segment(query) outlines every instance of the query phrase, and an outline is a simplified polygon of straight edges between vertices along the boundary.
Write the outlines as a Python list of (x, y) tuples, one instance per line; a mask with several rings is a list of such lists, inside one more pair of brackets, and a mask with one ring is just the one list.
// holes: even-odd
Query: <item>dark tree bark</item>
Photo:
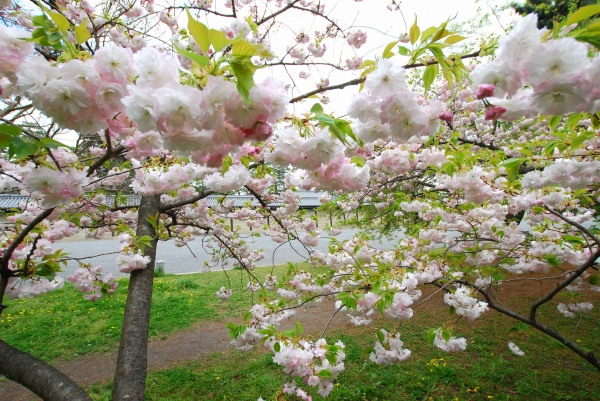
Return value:
[(22, 385), (46, 401), (92, 401), (86, 392), (64, 374), (55, 368), (40, 360), (11, 346), (0, 339), (0, 374), (13, 381)]
[(160, 209), (160, 195), (142, 196), (138, 213), (137, 238), (147, 235), (152, 236), (151, 247), (143, 246), (143, 254), (150, 257), (150, 262), (145, 269), (137, 270), (131, 273), (120, 344), (114, 380), (112, 400), (143, 401), (145, 392), (146, 378), (149, 325), (153, 283), (153, 278), (156, 256), (157, 234), (155, 229), (148, 219), (157, 219)]

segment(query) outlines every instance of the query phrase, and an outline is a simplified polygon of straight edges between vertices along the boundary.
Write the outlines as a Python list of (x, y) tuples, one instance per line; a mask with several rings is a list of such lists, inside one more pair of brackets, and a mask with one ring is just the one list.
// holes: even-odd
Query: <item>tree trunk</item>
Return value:
[(143, 246), (143, 253), (151, 258), (150, 262), (145, 269), (137, 270), (131, 273), (120, 344), (114, 380), (112, 400), (143, 401), (145, 392), (147, 361), (147, 353), (151, 304), (153, 284), (153, 277), (156, 258), (157, 234), (155, 229), (147, 218), (155, 219), (159, 213), (160, 201), (160, 195), (142, 196), (138, 215), (137, 238), (147, 235), (152, 236), (151, 247)]
[(0, 339), (0, 373), (9, 379), (22, 385), (46, 401), (92, 401), (86, 392), (64, 374), (55, 368), (40, 360), (11, 346)]

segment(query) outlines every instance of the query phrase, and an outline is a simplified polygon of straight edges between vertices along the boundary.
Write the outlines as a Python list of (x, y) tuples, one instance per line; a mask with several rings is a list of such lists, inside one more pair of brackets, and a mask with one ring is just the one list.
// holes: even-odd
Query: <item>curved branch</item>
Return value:
[(31, 231), (40, 223), (49, 216), (53, 212), (55, 208), (46, 209), (46, 210), (34, 218), (12, 242), (8, 247), (4, 250), (2, 258), (0, 261), (0, 272), (8, 271), (8, 263), (13, 253), (16, 249), (24, 240)]
[[(341, 84), (329, 86), (324, 88), (320, 88), (299, 96), (291, 99), (289, 103), (294, 103), (319, 93), (325, 92), (329, 90), (338, 89), (342, 89), (348, 86), (358, 85), (366, 81), (366, 77), (361, 77), (346, 82)], [(409, 64), (402, 67), (405, 69), (409, 69), (421, 67), (438, 64), (438, 61), (430, 61), (432, 62)], [(466, 55), (461, 56), (461, 59), (479, 57), (480, 50)]]
[[(549, 301), (563, 289), (570, 284), (576, 279), (582, 275), (586, 270), (593, 266), (595, 262), (600, 256), (600, 248), (588, 258), (588, 260), (577, 269), (564, 280), (560, 283), (550, 292), (545, 296), (539, 299), (531, 306), (529, 318), (533, 321), (536, 321), (536, 313), (538, 308)], [(600, 370), (600, 361), (598, 366)]]
[(211, 195), (215, 193), (214, 191), (203, 191), (197, 195), (192, 197), (166, 203), (160, 205), (160, 212), (164, 213), (165, 212), (171, 209), (187, 205), (192, 204)]
[(477, 290), (485, 297), (489, 307), (503, 314), (525, 323), (551, 337), (563, 344), (595, 367), (600, 371), (600, 361), (593, 352), (585, 350), (575, 342), (570, 340), (554, 329), (541, 323), (534, 319), (528, 318), (520, 314), (510, 310), (494, 302), (486, 290), (481, 289)]
[(259, 26), (268, 21), (283, 13), (294, 6), (294, 5), (300, 1), (301, 0), (294, 0), (286, 6), (270, 15), (262, 18), (260, 21), (256, 21), (256, 24)]
[(78, 401), (91, 401), (91, 399), (83, 389), (59, 370), (36, 358), (15, 348), (0, 340), (0, 374), (15, 382), (20, 384), (27, 388), (43, 399), (55, 401), (61, 400)]
[(558, 217), (562, 220), (571, 225), (577, 228), (582, 232), (587, 235), (599, 246), (600, 246), (600, 239), (597, 237), (590, 231), (580, 224), (564, 216), (560, 213), (555, 211), (547, 206), (543, 207), (552, 214)]

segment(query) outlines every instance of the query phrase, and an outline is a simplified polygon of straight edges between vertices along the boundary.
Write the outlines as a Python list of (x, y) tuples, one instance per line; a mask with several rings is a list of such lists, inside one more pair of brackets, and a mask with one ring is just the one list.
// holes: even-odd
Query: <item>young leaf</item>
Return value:
[(543, 259), (551, 265), (557, 267), (555, 266), (559, 266), (560, 262), (556, 256), (551, 254), (546, 254), (542, 256), (542, 260)]
[(203, 24), (195, 20), (192, 16), (188, 9), (186, 8), (188, 19), (188, 30), (200, 48), (203, 52), (207, 52), (211, 44), (209, 36), (209, 31), (207, 27)]
[(579, 237), (566, 234), (561, 238), (565, 241), (571, 243), (585, 245), (586, 243), (584, 239), (580, 237)]
[(297, 335), (301, 335), (303, 331), (303, 327), (301, 323), (299, 322), (300, 321), (296, 322), (296, 331)]
[(423, 73), (423, 82), (425, 90), (427, 91), (433, 82), (436, 76), (435, 69), (433, 65), (431, 65), (426, 67)]
[(582, 21), (591, 17), (596, 14), (600, 13), (600, 4), (591, 5), (579, 8), (578, 10), (568, 16), (567, 20), (566, 25), (570, 25)]
[(250, 43), (244, 40), (240, 40), (232, 44), (232, 55), (242, 57), (251, 57), (257, 54), (256, 48)]
[(404, 46), (399, 46), (398, 49), (399, 54), (404, 56), (408, 56), (408, 55), (410, 51)]
[(444, 41), (444, 43), (451, 45), (455, 44), (468, 38), (458, 35), (451, 35), (453, 36), (448, 36)]
[(421, 43), (425, 42), (428, 39), (436, 32), (438, 28), (436, 27), (430, 27), (426, 29), (421, 36)]
[(331, 372), (327, 369), (323, 369), (318, 373), (318, 377), (323, 378), (333, 378), (333, 376)]
[(314, 114), (321, 114), (325, 111), (320, 103), (316, 103), (311, 107), (310, 112)]
[(239, 92), (245, 100), (249, 103), (249, 93), (254, 85), (253, 75), (254, 71), (249, 67), (247, 63), (251, 63), (250, 61), (244, 62), (236, 60), (231, 60), (229, 63), (233, 73), (236, 76), (237, 80), (236, 86)]
[(359, 156), (354, 156), (352, 157), (351, 158), (351, 162), (359, 167), (363, 167), (366, 163), (366, 160), (363, 158)]
[(415, 44), (416, 43), (418, 39), (420, 34), (420, 30), (417, 24), (417, 17), (415, 14), (415, 19), (414, 24), (410, 27), (409, 37), (411, 44)]
[(194, 61), (198, 64), (203, 67), (209, 64), (210, 60), (211, 59), (207, 57), (196, 53), (190, 52), (180, 48), (176, 45), (174, 43), (174, 48), (176, 52)]
[(553, 132), (561, 121), (561, 116), (553, 116), (549, 118), (548, 124), (552, 130)]
[(518, 158), (512, 158), (506, 160), (501, 163), (500, 162), (500, 166), (506, 167), (508, 169), (514, 168), (520, 165), (523, 161), (522, 159)]
[(378, 339), (381, 344), (383, 344), (385, 340), (385, 337), (383, 333), (379, 330), (377, 330), (376, 333)]
[(385, 48), (382, 54), (383, 59), (384, 58), (388, 58), (388, 54), (390, 54), (392, 49), (399, 41), (395, 41), (390, 43), (385, 47)]
[(222, 168), (222, 174), (228, 173), (227, 172), (232, 165), (233, 163), (232, 157), (229, 155), (224, 158), (223, 157)]
[(90, 31), (89, 33), (87, 26), (86, 21), (85, 19), (82, 23), (74, 28), (75, 35), (77, 42), (77, 44), (81, 44), (86, 42), (91, 36)]
[(70, 24), (66, 17), (65, 17), (61, 14), (57, 12), (55, 12), (45, 8), (46, 11), (54, 22), (61, 32), (65, 33), (67, 32), (70, 25)]
[(232, 40), (228, 39), (224, 33), (220, 30), (210, 29), (208, 32), (208, 36), (211, 43), (215, 51), (219, 51), (225, 47), (233, 42)]

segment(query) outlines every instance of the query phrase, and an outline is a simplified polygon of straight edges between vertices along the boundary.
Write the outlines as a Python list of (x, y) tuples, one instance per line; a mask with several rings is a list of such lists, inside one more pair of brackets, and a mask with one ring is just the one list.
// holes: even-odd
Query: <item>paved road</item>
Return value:
[[(210, 260), (208, 253), (203, 249), (201, 240), (197, 239), (189, 243), (189, 247), (176, 247), (174, 241), (160, 242), (157, 249), (157, 259), (164, 261), (166, 273), (191, 273), (203, 271), (204, 261)], [(90, 259), (82, 260), (90, 263), (94, 266), (102, 265), (106, 273), (110, 272), (117, 276), (122, 276), (126, 275), (119, 272), (115, 264), (116, 254), (102, 255), (113, 252), (119, 252), (119, 240), (95, 240), (87, 239), (82, 241), (62, 241), (54, 244), (54, 249), (62, 248), (73, 257), (79, 258), (93, 255), (101, 255)], [(289, 262), (303, 262), (307, 256), (306, 250), (296, 241), (281, 245), (274, 242), (267, 236), (260, 237), (249, 237), (250, 249), (265, 250), (266, 257), (257, 264), (261, 265), (282, 264)], [(392, 249), (396, 241), (383, 240), (382, 242), (373, 241), (372, 246), (381, 249)], [(68, 266), (60, 275), (65, 278), (73, 272), (79, 265), (74, 261), (69, 261)], [(340, 241), (351, 238), (356, 230), (344, 230), (341, 234), (335, 237)], [(316, 249), (326, 253), (329, 242), (328, 238), (322, 238)]]

